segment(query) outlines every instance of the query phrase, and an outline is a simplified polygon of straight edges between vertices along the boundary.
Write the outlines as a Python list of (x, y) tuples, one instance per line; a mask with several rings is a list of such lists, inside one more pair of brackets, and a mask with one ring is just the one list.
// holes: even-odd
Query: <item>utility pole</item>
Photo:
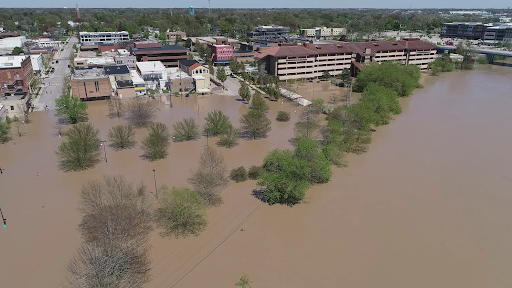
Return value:
[(154, 177), (155, 190), (155, 194), (154, 194), (157, 199), (158, 197), (157, 187), (156, 178), (155, 169), (151, 170), (153, 171)]
[(208, 0), (209, 8), (209, 12), (208, 10), (209, 13), (208, 15), (210, 18), (211, 14), (211, 9), (210, 0)]
[(0, 213), (2, 218), (3, 224), (3, 228), (6, 228), (7, 227), (6, 223), (6, 219), (4, 218), (3, 213), (0, 207)]
[(106, 143), (105, 145), (106, 141), (107, 140), (101, 140), (100, 143), (101, 141), (101, 146), (103, 146), (104, 150), (104, 156), (105, 162), (107, 162), (106, 147), (105, 149)]

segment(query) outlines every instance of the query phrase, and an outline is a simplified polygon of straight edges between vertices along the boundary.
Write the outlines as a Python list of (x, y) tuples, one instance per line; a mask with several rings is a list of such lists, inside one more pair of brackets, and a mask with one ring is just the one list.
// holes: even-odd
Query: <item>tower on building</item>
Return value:
[(194, 16), (194, 8), (195, 7), (191, 6), (189, 8), (189, 14), (192, 16)]
[(80, 19), (80, 13), (79, 8), (77, 3), (76, 5), (76, 9), (77, 19)]

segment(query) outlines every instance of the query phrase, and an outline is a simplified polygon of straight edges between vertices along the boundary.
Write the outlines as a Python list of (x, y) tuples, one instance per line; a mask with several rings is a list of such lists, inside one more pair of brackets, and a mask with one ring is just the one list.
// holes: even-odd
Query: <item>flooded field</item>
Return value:
[[(200, 236), (181, 239), (162, 238), (155, 232), (152, 238), (152, 280), (146, 287), (232, 287), (242, 273), (250, 274), (254, 287), (506, 287), (512, 282), (512, 151), (512, 134), (509, 127), (512, 122), (512, 68), (492, 66), (492, 69), (450, 73), (438, 78), (428, 78), (424, 88), (402, 101), (403, 111), (391, 124), (378, 129), (368, 152), (362, 155), (349, 155), (349, 168), (335, 169), (332, 182), (309, 189), (306, 203), (293, 207), (267, 206), (250, 195), (256, 182), (232, 183), (223, 193), (225, 203), (208, 211), (209, 226)], [(172, 144), (167, 159), (152, 163), (142, 160), (140, 148), (119, 152), (107, 149), (108, 163), (101, 162), (94, 169), (77, 173), (64, 173), (58, 170), (54, 152), (61, 140), (53, 127), (56, 119), (51, 112), (35, 112), (24, 136), (0, 146), (0, 167), (6, 170), (0, 177), (0, 205), (9, 226), (0, 231), (0, 272), (2, 287), (59, 287), (65, 283), (65, 269), (80, 241), (77, 226), (81, 216), (76, 209), (79, 188), (89, 180), (98, 179), (105, 174), (122, 174), (135, 183), (142, 180), (150, 187), (154, 187), (152, 169), (156, 170), (156, 183), (178, 186), (186, 185), (191, 169), (195, 168), (203, 145), (207, 145), (207, 139)], [(269, 138), (253, 141), (240, 140), (240, 146), (230, 149), (218, 148), (223, 154), (229, 168), (259, 164), (270, 149), (291, 147), (292, 127), (300, 110), (291, 103), (272, 102), (269, 118), (273, 121)], [(215, 96), (202, 98), (173, 98), (173, 108), (168, 107), (168, 99), (161, 99), (157, 120), (169, 125), (185, 117), (193, 117), (202, 124), (204, 116), (213, 109), (222, 109), (235, 124), (248, 107), (231, 96)], [(104, 103), (94, 102), (89, 105), (90, 121), (99, 129), (104, 140), (110, 127), (126, 120), (108, 118)], [(281, 123), (275, 121), (277, 110), (291, 111), (293, 121)], [(137, 131), (138, 141), (147, 134), (144, 128)], [(214, 145), (215, 139), (210, 137), (208, 145)]]

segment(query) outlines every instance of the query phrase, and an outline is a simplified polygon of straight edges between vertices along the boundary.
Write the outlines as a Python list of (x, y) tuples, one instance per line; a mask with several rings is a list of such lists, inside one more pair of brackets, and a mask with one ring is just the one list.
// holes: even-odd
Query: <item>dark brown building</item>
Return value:
[(0, 56), (0, 90), (2, 96), (7, 95), (12, 95), (16, 92), (29, 92), (29, 86), (34, 74), (31, 61), (30, 56), (11, 56)]
[(155, 61), (160, 61), (167, 67), (177, 67), (179, 61), (188, 59), (188, 49), (179, 45), (161, 45), (161, 43), (135, 43), (135, 48), (133, 49), (133, 53), (136, 57), (138, 62)]

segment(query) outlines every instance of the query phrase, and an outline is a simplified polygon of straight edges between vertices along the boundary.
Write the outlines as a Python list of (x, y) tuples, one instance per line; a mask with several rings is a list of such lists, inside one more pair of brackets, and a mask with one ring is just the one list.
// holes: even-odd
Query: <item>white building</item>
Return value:
[(138, 72), (134, 70), (130, 70), (130, 73), (131, 77), (134, 87), (136, 95), (139, 96), (146, 95), (146, 85), (144, 81), (138, 73)]
[(149, 61), (145, 62), (136, 62), (137, 67), (136, 69), (139, 74), (142, 78), (146, 84), (146, 89), (163, 89), (166, 87), (166, 83), (168, 78), (166, 67), (159, 61)]
[(30, 56), (32, 65), (34, 72), (39, 73), (44, 69), (43, 62), (43, 58), (42, 54), (31, 54)]
[(346, 33), (346, 29), (344, 28), (335, 28), (319, 27), (315, 27), (317, 28), (307, 29), (300, 29), (300, 35), (303, 37), (311, 39), (325, 39), (334, 37), (338, 37)]
[(32, 43), (36, 44), (36, 46), (46, 48), (58, 48), (62, 45), (62, 41), (56, 41), (50, 38), (37, 38), (35, 39), (31, 39)]
[(79, 33), (81, 45), (92, 45), (100, 43), (111, 44), (120, 42), (129, 41), (129, 33), (125, 31), (119, 32), (81, 32)]
[(0, 50), (11, 50), (15, 48), (15, 47), (19, 47), (21, 48), (23, 47), (25, 42), (26, 42), (26, 37), (24, 36), (19, 36), (15, 37), (11, 37), (0, 39)]

